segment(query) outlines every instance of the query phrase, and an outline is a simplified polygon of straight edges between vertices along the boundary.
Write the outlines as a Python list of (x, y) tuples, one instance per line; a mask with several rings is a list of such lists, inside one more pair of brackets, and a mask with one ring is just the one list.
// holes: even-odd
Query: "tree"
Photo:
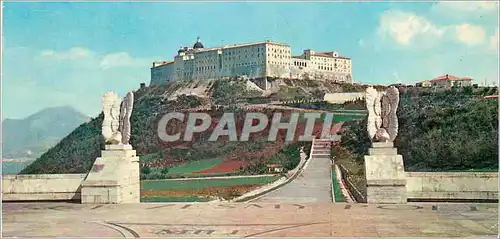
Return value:
[(471, 86), (467, 86), (463, 88), (462, 93), (469, 95), (472, 95), (473, 91), (473, 88)]
[(151, 173), (151, 170), (149, 166), (145, 165), (141, 168), (140, 173), (146, 175), (147, 175)]
[(169, 168), (165, 166), (161, 169), (161, 173), (165, 175), (167, 175), (169, 171)]

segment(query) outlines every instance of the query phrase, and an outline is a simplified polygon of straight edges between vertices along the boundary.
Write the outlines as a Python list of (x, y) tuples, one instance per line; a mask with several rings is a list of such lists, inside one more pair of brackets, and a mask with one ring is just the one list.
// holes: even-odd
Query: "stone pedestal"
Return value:
[(402, 156), (397, 154), (397, 149), (393, 147), (393, 142), (387, 142), (379, 143), (375, 142), (369, 150), (369, 155), (365, 155), (365, 172), (367, 183), (367, 203), (384, 204), (402, 204), (407, 203), (406, 188), (406, 176), (405, 176), (403, 160)]
[(106, 145), (105, 150), (101, 151), (101, 157), (96, 159), (91, 170), (82, 184), (81, 193), (81, 202), (84, 204), (107, 204), (130, 203), (140, 203), (140, 182), (139, 159), (136, 154), (131, 145)]

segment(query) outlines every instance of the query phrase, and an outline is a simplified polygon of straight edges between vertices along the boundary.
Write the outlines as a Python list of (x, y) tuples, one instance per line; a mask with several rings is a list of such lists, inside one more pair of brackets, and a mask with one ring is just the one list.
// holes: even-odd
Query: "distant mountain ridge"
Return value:
[(68, 105), (60, 107), (47, 108), (33, 114), (23, 119), (6, 119), (2, 121), (2, 158), (36, 158), (59, 142), (64, 137), (75, 129), (79, 125), (91, 119)]

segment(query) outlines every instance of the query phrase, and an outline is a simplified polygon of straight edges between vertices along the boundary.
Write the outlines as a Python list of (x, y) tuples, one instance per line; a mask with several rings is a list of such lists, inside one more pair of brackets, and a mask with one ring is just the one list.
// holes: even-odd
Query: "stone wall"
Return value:
[(76, 200), (82, 203), (98, 204), (135, 203), (140, 203), (140, 197), (139, 158), (136, 154), (131, 145), (106, 145), (105, 150), (101, 151), (101, 156), (96, 159), (91, 170), (88, 174), (45, 174), (4, 176), (2, 179), (2, 185), (3, 201), (33, 201)]
[(86, 176), (86, 174), (39, 174), (35, 175), (6, 175), (2, 177), (2, 185), (3, 201), (19, 201), (42, 200), (78, 200), (81, 198), (80, 187)]
[(347, 93), (328, 93), (324, 95), (324, 100), (330, 103), (334, 103), (341, 104), (346, 102), (347, 101), (352, 101), (358, 99), (364, 99), (365, 97), (365, 92), (351, 92)]
[(150, 85), (152, 85), (163, 84), (174, 80), (174, 64), (172, 63), (162, 65), (151, 68), (151, 78)]
[(471, 200), (498, 200), (498, 173), (472, 172), (406, 172), (406, 178), (407, 182), (406, 186), (407, 190), (407, 198), (410, 200), (462, 200), (466, 199)]

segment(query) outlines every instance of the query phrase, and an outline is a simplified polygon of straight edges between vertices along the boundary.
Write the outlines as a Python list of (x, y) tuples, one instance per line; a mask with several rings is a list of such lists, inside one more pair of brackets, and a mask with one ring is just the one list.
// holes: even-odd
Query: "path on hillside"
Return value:
[(298, 177), (289, 183), (278, 189), (252, 201), (252, 202), (267, 203), (304, 203), (327, 202), (332, 202), (331, 179), (331, 168), (330, 151), (327, 145), (330, 141), (328, 140), (315, 140), (312, 155), (306, 164), (305, 169), (300, 173)]
[(342, 127), (343, 122), (340, 122), (333, 125), (330, 132), (334, 136), (329, 140), (320, 140), (316, 139), (313, 143), (313, 147), (311, 156), (303, 170), (296, 179), (278, 189), (252, 201), (253, 202), (269, 202), (276, 203), (283, 202), (298, 203), (321, 202), (333, 202), (331, 172), (330, 145), (331, 142), (340, 140), (340, 136), (337, 134)]
[[(289, 110), (307, 112), (314, 111), (320, 113), (333, 113), (336, 115), (343, 115), (360, 116), (364, 116), (367, 114), (365, 110), (334, 110), (332, 111), (328, 110), (314, 109), (310, 109), (295, 107), (280, 105), (276, 102), (272, 104), (268, 103), (260, 104), (239, 104), (233, 105), (238, 108), (250, 110), (268, 108), (266, 109)], [(208, 106), (204, 105), (196, 108), (191, 108), (194, 110), (210, 110), (212, 106)], [(227, 105), (212, 105), (218, 107), (223, 107)]]

